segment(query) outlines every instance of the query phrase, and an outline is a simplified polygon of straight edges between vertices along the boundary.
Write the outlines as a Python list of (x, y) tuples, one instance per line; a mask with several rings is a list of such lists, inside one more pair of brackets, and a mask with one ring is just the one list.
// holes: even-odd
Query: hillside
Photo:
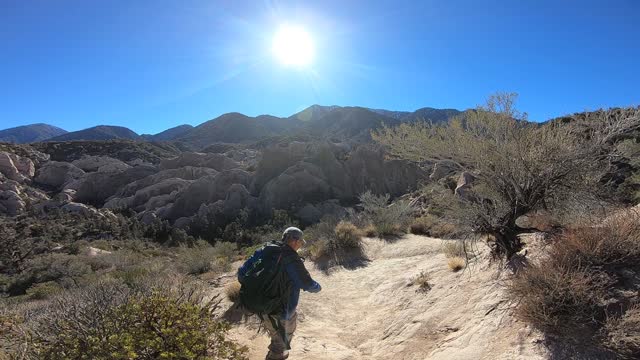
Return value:
[(134, 140), (139, 138), (139, 135), (126, 127), (103, 125), (97, 126), (82, 130), (71, 132), (48, 139), (48, 141), (65, 141), (88, 140), (102, 140), (125, 139)]
[(156, 134), (142, 134), (141, 138), (148, 141), (169, 141), (179, 137), (183, 135), (194, 128), (192, 127), (194, 126), (185, 124), (168, 129)]
[(199, 125), (175, 139), (196, 149), (200, 149), (214, 143), (240, 143), (253, 141), (270, 136), (280, 135), (289, 131), (293, 126), (293, 122), (289, 120), (266, 115), (262, 115), (257, 117), (251, 117), (238, 113), (228, 113)]
[[(364, 266), (353, 270), (339, 269), (326, 274), (307, 262), (312, 276), (324, 289), (318, 294), (302, 293), (299, 307), (298, 324), (292, 345), (291, 358), (308, 360), (387, 359), (547, 359), (546, 352), (542, 347), (540, 335), (512, 318), (508, 307), (502, 278), (481, 253), (469, 269), (454, 274), (447, 267), (447, 261), (441, 250), (443, 240), (407, 234), (403, 239), (391, 243), (376, 239), (365, 239), (366, 252), (370, 262)], [(233, 332), (234, 338), (250, 348), (249, 360), (263, 360), (269, 341), (266, 335), (256, 333), (255, 323), (235, 325)], [(422, 293), (409, 283), (422, 272), (428, 273), (431, 289)], [(215, 292), (220, 292), (222, 287), (235, 277), (230, 273)]]
[(34, 124), (16, 127), (3, 130), (0, 131), (0, 142), (21, 143), (28, 143), (48, 140), (48, 139), (65, 134), (67, 131), (63, 129), (50, 125), (42, 123)]

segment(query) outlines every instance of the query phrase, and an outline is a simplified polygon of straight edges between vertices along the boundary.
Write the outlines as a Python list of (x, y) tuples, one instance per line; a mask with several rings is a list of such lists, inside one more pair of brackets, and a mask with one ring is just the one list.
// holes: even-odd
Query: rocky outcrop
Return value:
[(270, 211), (270, 209), (288, 209), (293, 206), (309, 203), (316, 203), (328, 199), (333, 198), (332, 188), (327, 182), (323, 172), (319, 167), (311, 163), (301, 162), (291, 167), (264, 186), (259, 197), (261, 206), (264, 211)]
[(454, 192), (456, 196), (463, 198), (468, 198), (470, 194), (469, 193), (473, 182), (475, 178), (471, 173), (467, 172), (462, 172), (459, 177), (457, 183), (456, 187)]
[(0, 152), (0, 172), (9, 179), (20, 182), (24, 182), (29, 180), (35, 175), (35, 166), (33, 161), (26, 157), (22, 157), (12, 153), (4, 152)]
[(86, 174), (86, 176), (77, 187), (76, 200), (85, 203), (94, 204), (97, 206), (102, 206), (106, 199), (116, 194), (121, 188), (130, 183), (148, 176), (154, 174), (156, 171), (155, 167), (141, 166), (133, 167), (123, 171), (103, 171)]
[(187, 217), (196, 213), (202, 204), (207, 204), (225, 199), (230, 188), (235, 184), (239, 184), (247, 187), (252, 176), (247, 172), (239, 169), (234, 169), (221, 172), (214, 176), (206, 176), (195, 181), (188, 187), (178, 194), (175, 202), (166, 216), (171, 220), (175, 220), (181, 217)]
[(184, 152), (177, 157), (161, 161), (160, 166), (161, 169), (175, 169), (188, 166), (209, 168), (221, 171), (232, 169), (241, 167), (238, 163), (223, 155), (212, 153), (206, 153)]
[(26, 204), (23, 200), (18, 193), (12, 190), (7, 190), (3, 191), (0, 191), (0, 213), (4, 213), (10, 216), (14, 216), (20, 213), (25, 210)]
[(71, 162), (73, 165), (81, 169), (86, 172), (105, 171), (110, 171), (125, 170), (131, 167), (131, 166), (125, 163), (120, 160), (116, 159), (106, 156), (83, 156), (82, 158)]
[(218, 171), (208, 168), (187, 166), (182, 168), (162, 170), (154, 174), (128, 184), (124, 187), (121, 190), (118, 194), (119, 197), (133, 196), (138, 191), (167, 179), (176, 178), (187, 180), (196, 180), (205, 176), (212, 176), (218, 174)]
[(309, 225), (318, 222), (325, 216), (329, 216), (337, 218), (341, 218), (347, 215), (347, 211), (340, 204), (338, 200), (332, 199), (315, 205), (307, 204), (296, 211), (296, 215), (304, 225)]
[(69, 163), (65, 162), (50, 161), (46, 163), (41, 167), (38, 170), (34, 179), (36, 183), (52, 188), (55, 190), (60, 190), (67, 184), (84, 177), (86, 172)]
[(163, 195), (168, 195), (174, 192), (178, 192), (190, 185), (192, 181), (175, 178), (168, 179), (147, 187), (136, 192), (131, 201), (130, 206), (134, 208), (145, 204), (155, 197)]

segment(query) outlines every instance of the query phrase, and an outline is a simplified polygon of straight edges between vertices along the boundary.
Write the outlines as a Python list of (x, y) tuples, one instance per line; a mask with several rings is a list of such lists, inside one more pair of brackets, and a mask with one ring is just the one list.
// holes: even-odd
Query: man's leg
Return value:
[[(285, 359), (288, 355), (286, 348), (285, 342), (280, 333), (273, 326), (267, 317), (263, 323), (271, 338), (271, 342), (269, 346), (269, 354), (267, 355), (267, 359)], [(280, 321), (290, 342), (297, 327), (297, 313), (294, 313), (289, 320), (280, 320)]]

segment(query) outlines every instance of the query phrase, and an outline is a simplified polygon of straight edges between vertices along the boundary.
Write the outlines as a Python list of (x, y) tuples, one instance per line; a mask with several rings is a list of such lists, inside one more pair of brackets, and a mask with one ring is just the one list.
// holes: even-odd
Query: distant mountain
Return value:
[(22, 143), (26, 143), (42, 141), (67, 133), (67, 131), (54, 126), (42, 123), (28, 125), (15, 127), (0, 131), (0, 142)]
[(185, 134), (189, 131), (193, 129), (193, 125), (187, 125), (183, 125), (177, 126), (161, 132), (153, 135), (149, 134), (142, 134), (141, 136), (144, 140), (151, 141), (170, 141), (175, 139)]
[(315, 105), (311, 105), (311, 106), (291, 116), (290, 119), (295, 119), (304, 122), (312, 122), (322, 117), (331, 111), (340, 107), (338, 106), (329, 106)]
[(344, 141), (361, 142), (370, 140), (370, 131), (383, 125), (394, 125), (399, 123), (399, 120), (393, 118), (373, 111), (369, 109), (360, 107), (336, 107), (319, 116), (305, 123), (303, 129), (307, 131), (312, 135), (330, 139), (334, 141)]
[(436, 123), (444, 122), (455, 116), (461, 114), (461, 111), (454, 109), (437, 109), (428, 107), (424, 107), (413, 112), (401, 111), (393, 111), (381, 109), (369, 109), (372, 111), (398, 120), (402, 122), (430, 121)]
[(140, 136), (131, 130), (125, 127), (101, 125), (78, 131), (71, 132), (48, 139), (48, 141), (64, 141), (87, 140), (103, 140), (124, 139), (135, 140), (140, 138)]
[(289, 131), (295, 127), (295, 123), (289, 119), (276, 117), (268, 115), (262, 115), (255, 117), (251, 117), (238, 113), (228, 113), (197, 126), (183, 135), (176, 138), (175, 140), (188, 144), (195, 148), (200, 149), (214, 143), (240, 143), (254, 141), (266, 137), (280, 135)]

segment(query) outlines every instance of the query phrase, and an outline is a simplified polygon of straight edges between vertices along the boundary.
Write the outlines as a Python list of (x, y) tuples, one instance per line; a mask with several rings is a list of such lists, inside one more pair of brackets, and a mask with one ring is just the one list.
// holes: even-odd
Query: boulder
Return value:
[(232, 185), (237, 184), (248, 186), (252, 176), (247, 172), (239, 169), (234, 169), (221, 172), (214, 176), (206, 176), (195, 181), (177, 195), (177, 198), (170, 211), (169, 218), (173, 220), (183, 217), (187, 217), (196, 213), (202, 204), (206, 204), (225, 199), (228, 191)]
[(6, 190), (1, 192), (0, 193), (0, 204), (2, 207), (3, 212), (10, 216), (15, 216), (24, 211), (27, 206), (18, 193), (10, 190)]
[(455, 195), (465, 199), (468, 198), (471, 187), (475, 177), (474, 175), (468, 172), (462, 172), (459, 177), (457, 183), (454, 193)]
[(168, 179), (177, 178), (187, 180), (195, 180), (207, 176), (218, 174), (218, 171), (208, 168), (187, 166), (182, 168), (162, 170), (154, 174), (128, 184), (119, 191), (118, 195), (122, 197), (135, 195), (136, 192), (142, 189)]
[(240, 167), (238, 163), (227, 157), (221, 154), (208, 153), (184, 152), (177, 157), (161, 161), (160, 166), (161, 169), (174, 169), (187, 166), (211, 168), (220, 171), (228, 170)]
[(70, 163), (64, 162), (51, 161), (46, 163), (38, 169), (37, 173), (34, 179), (37, 183), (59, 190), (63, 188), (65, 184), (70, 183), (85, 176), (85, 172)]
[(99, 213), (96, 209), (81, 203), (70, 202), (61, 206), (60, 209), (69, 213), (78, 214), (86, 216), (95, 215), (99, 215)]
[[(13, 154), (5, 152), (0, 152), (0, 172), (7, 178), (15, 181), (22, 182), (26, 181), (26, 180), (31, 177), (23, 175), (18, 168), (18, 165), (16, 160), (17, 156)], [(32, 161), (30, 165), (33, 165)]]
[(133, 196), (123, 198), (117, 197), (116, 198), (115, 196), (110, 198), (104, 203), (103, 208), (108, 209), (124, 209), (132, 207), (133, 200)]
[(73, 161), (72, 164), (86, 172), (104, 171), (119, 170), (124, 170), (132, 166), (130, 166), (120, 160), (106, 156), (91, 156), (85, 155), (80, 159)]
[(112, 252), (105, 250), (93, 247), (87, 247), (84, 253), (86, 256), (91, 257), (95, 257), (99, 256), (108, 255), (112, 253)]
[(173, 191), (172, 193), (155, 196), (149, 199), (144, 205), (144, 210), (151, 211), (162, 207), (166, 205), (174, 202), (177, 195), (179, 191)]
[(259, 199), (263, 211), (268, 212), (272, 209), (289, 209), (293, 206), (319, 202), (334, 197), (332, 189), (326, 181), (322, 170), (317, 166), (312, 163), (301, 162), (288, 169), (280, 175), (266, 184), (260, 193)]
[(148, 176), (156, 172), (155, 167), (139, 166), (120, 171), (96, 172), (87, 174), (77, 189), (76, 199), (81, 202), (94, 204), (98, 206), (102, 206), (106, 199), (117, 193), (121, 188), (130, 183)]
[(234, 184), (229, 187), (224, 202), (222, 211), (224, 215), (230, 218), (239, 215), (240, 211), (246, 207), (248, 207), (251, 199), (251, 195), (245, 186), (241, 184)]
[(143, 205), (149, 201), (152, 198), (156, 196), (169, 194), (175, 191), (179, 191), (185, 188), (190, 185), (192, 181), (182, 179), (174, 178), (170, 178), (172, 179), (167, 179), (153, 185), (144, 188), (136, 192), (133, 198), (131, 205), (134, 208), (138, 206)]
[(441, 179), (454, 173), (459, 167), (455, 162), (448, 160), (443, 160), (435, 163), (432, 172), (429, 177), (432, 181), (437, 181)]

